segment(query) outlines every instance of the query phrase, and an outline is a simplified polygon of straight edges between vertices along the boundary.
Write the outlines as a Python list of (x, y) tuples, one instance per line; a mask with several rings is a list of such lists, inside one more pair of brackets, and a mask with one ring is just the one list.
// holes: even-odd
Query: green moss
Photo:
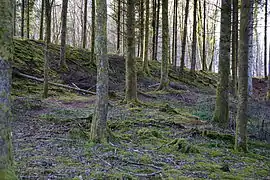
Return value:
[(224, 141), (227, 141), (231, 143), (234, 143), (234, 136), (229, 134), (223, 134), (213, 131), (205, 131), (204, 130), (203, 135), (211, 139), (216, 139)]
[(142, 139), (148, 139), (150, 137), (162, 138), (162, 135), (157, 130), (153, 129), (146, 128), (142, 128), (137, 131), (137, 135)]
[(167, 145), (172, 146), (173, 146), (175, 150), (179, 151), (183, 153), (198, 153), (200, 152), (198, 148), (199, 147), (195, 147), (197, 146), (191, 144), (184, 139), (178, 138), (180, 139), (176, 139), (171, 142)]
[(225, 155), (223, 154), (224, 153), (219, 150), (214, 150), (210, 152), (209, 151), (209, 155), (213, 157), (217, 157)]
[(10, 168), (6, 169), (0, 169), (0, 179), (3, 180), (17, 180), (18, 179), (16, 175), (15, 176), (15, 172), (11, 169)]

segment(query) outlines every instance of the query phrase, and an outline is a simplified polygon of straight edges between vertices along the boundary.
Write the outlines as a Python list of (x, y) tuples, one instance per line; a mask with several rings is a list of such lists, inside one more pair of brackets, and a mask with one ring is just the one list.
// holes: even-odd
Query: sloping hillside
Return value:
[[(15, 74), (13, 79), (14, 119), (13, 123), (14, 151), (18, 176), (22, 179), (138, 179), (270, 179), (270, 146), (265, 140), (270, 140), (266, 122), (270, 120), (270, 107), (265, 103), (251, 99), (249, 109), (249, 153), (237, 152), (233, 150), (233, 133), (236, 110), (236, 100), (231, 98), (230, 108), (231, 130), (223, 130), (212, 125), (211, 121), (215, 100), (215, 89), (218, 77), (213, 73), (197, 72), (193, 75), (187, 71), (180, 75), (177, 71), (171, 68), (169, 76), (171, 89), (167, 91), (155, 91), (159, 82), (160, 70), (160, 64), (156, 62), (150, 62), (151, 76), (145, 75), (142, 71), (142, 62), (138, 58), (138, 74), (139, 98), (142, 103), (132, 107), (123, 104), (125, 79), (125, 61), (123, 57), (116, 55), (109, 55), (110, 70), (110, 105), (108, 125), (113, 133), (109, 144), (94, 144), (88, 141), (89, 129), (94, 109), (95, 96), (85, 94), (51, 86), (48, 99), (41, 99), (42, 84), (21, 77)], [(50, 81), (78, 87), (87, 90), (95, 91), (96, 73), (95, 63), (89, 60), (90, 55), (88, 51), (68, 47), (67, 57), (68, 71), (60, 72), (57, 67), (59, 59), (59, 46), (50, 44)], [(31, 40), (15, 40), (15, 58), (13, 64), (14, 69), (22, 73), (42, 78), (43, 68), (43, 43)], [(262, 130), (262, 122), (266, 123)]]

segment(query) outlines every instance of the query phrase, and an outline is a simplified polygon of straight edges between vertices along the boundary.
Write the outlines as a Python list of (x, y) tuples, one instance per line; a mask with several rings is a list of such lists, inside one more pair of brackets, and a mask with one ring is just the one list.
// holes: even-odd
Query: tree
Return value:
[(39, 40), (43, 40), (43, 30), (44, 26), (43, 28), (44, 16), (44, 12), (45, 0), (42, 0), (41, 10), (40, 21), (39, 37)]
[(82, 42), (83, 40), (82, 44), (82, 48), (85, 48), (86, 47), (87, 35), (87, 0), (84, 0), (84, 10), (83, 25), (83, 35)]
[(145, 26), (144, 30), (145, 28), (144, 41), (144, 46), (143, 51), (144, 51), (143, 55), (143, 59), (144, 63), (143, 65), (144, 73), (145, 71), (148, 75), (150, 72), (149, 73), (148, 57), (148, 51), (149, 35), (149, 0), (146, 0), (145, 3), (145, 12), (146, 10), (145, 17)]
[(24, 14), (25, 6), (25, 2), (26, 1), (22, 0), (21, 15), (21, 37), (23, 40), (24, 36)]
[(161, 69), (161, 73), (160, 86), (159, 84), (158, 90), (167, 89), (169, 83), (168, 78), (168, 65), (169, 53), (168, 55), (169, 49), (169, 37), (168, 18), (168, 0), (162, 0), (162, 56)]
[(204, 16), (203, 23), (203, 48), (202, 57), (203, 55), (202, 60), (202, 69), (203, 71), (207, 70), (206, 59), (206, 0), (204, 0), (203, 8), (204, 10), (204, 14), (203, 18)]
[(96, 35), (96, 43), (97, 65), (97, 83), (96, 87), (97, 97), (95, 111), (95, 113), (93, 117), (91, 126), (90, 139), (95, 142), (106, 142), (108, 135), (107, 126), (108, 100), (108, 67), (107, 44), (107, 5), (106, 0), (96, 0), (96, 11), (97, 15), (96, 22), (97, 23), (96, 30), (97, 34)]
[(159, 17), (160, 13), (160, 1), (162, 0), (157, 0), (157, 7), (156, 18), (156, 22), (155, 26), (156, 24), (155, 31), (155, 49), (153, 51), (153, 60), (157, 60), (157, 56), (158, 42), (159, 29), (159, 25), (160, 17), (159, 19), (160, 15)]
[(240, 33), (239, 54), (240, 54), (239, 59), (239, 80), (238, 101), (238, 105), (236, 122), (235, 145), (235, 149), (237, 149), (242, 150), (246, 152), (247, 150), (247, 114), (248, 92), (248, 63), (249, 51), (249, 41), (251, 30), (248, 26), (249, 25), (250, 17), (250, 13), (252, 10), (253, 4), (253, 0), (242, 0), (241, 3), (240, 27)]
[(156, 37), (155, 37), (157, 32), (156, 31), (156, 17), (157, 13), (156, 9), (157, 5), (157, 0), (152, 0), (152, 33), (153, 31), (152, 36), (152, 60), (154, 60), (155, 52), (156, 41)]
[(62, 5), (61, 22), (61, 38), (60, 55), (60, 60), (59, 65), (60, 69), (66, 69), (68, 68), (66, 62), (66, 38), (67, 22), (67, 14), (68, 4), (68, 0), (64, 0), (62, 1)]
[(92, 0), (92, 27), (91, 42), (91, 61), (94, 62), (95, 58), (95, 30), (96, 32), (95, 25), (95, 20), (96, 22), (95, 17), (96, 16), (95, 9), (96, 9), (95, 5), (95, 3), (96, 5), (95, 0)]
[(232, 30), (232, 94), (235, 95), (236, 95), (237, 91), (237, 70), (238, 52), (238, 0), (234, 0), (233, 3), (233, 13)]
[(120, 50), (120, 36), (121, 22), (121, 0), (117, 0), (118, 3), (117, 8), (117, 52), (121, 51)]
[(182, 42), (182, 49), (181, 58), (180, 67), (180, 71), (183, 72), (185, 64), (185, 51), (186, 47), (187, 31), (187, 25), (189, 10), (189, 0), (186, 0), (185, 13), (184, 28), (184, 32)]
[[(145, 44), (144, 37), (145, 39), (144, 32), (146, 32), (146, 29), (144, 27), (144, 3), (145, 5), (144, 1), (146, 0), (140, 0), (140, 51), (141, 49), (140, 53), (140, 57), (143, 58), (144, 54), (144, 46)], [(149, 16), (149, 11), (148, 14)], [(149, 31), (148, 29), (147, 31)], [(146, 27), (146, 24), (145, 25)]]
[(265, 0), (265, 25), (264, 36), (265, 34), (264, 39), (264, 75), (267, 80), (267, 18), (268, 14), (267, 12), (268, 0)]
[(230, 27), (231, 19), (231, 1), (229, 0), (222, 0), (221, 11), (221, 25), (220, 40), (219, 61), (219, 73), (220, 77), (219, 82), (216, 93), (216, 102), (214, 116), (213, 118), (215, 122), (219, 124), (220, 126), (224, 127), (228, 126), (229, 120), (229, 99), (228, 95), (229, 89), (229, 85), (230, 63), (230, 43), (231, 31)]
[(197, 28), (196, 15), (197, 11), (196, 13), (197, 9), (197, 0), (194, 0), (193, 18), (193, 33), (192, 48), (192, 52), (191, 67), (191, 71), (195, 71), (196, 61), (196, 53), (197, 39), (196, 32)]
[(49, 64), (49, 53), (48, 48), (49, 44), (51, 41), (51, 8), (53, 4), (54, 0), (52, 0), (50, 3), (50, 0), (45, 0), (45, 18), (46, 28), (45, 41), (45, 45), (44, 68), (44, 76), (43, 93), (43, 98), (47, 98), (48, 96), (48, 88)]
[(27, 32), (26, 30), (27, 34), (27, 39), (31, 38), (30, 37), (30, 0), (27, 0)]
[(174, 4), (173, 19), (173, 32), (172, 47), (172, 63), (174, 67), (176, 67), (177, 61), (177, 26), (178, 10), (178, 0), (174, 0)]
[(0, 142), (1, 146), (0, 153), (0, 179), (7, 180), (12, 180), (17, 179), (11, 171), (13, 162), (11, 133), (11, 129), (10, 125), (11, 121), (11, 88), (12, 68), (10, 62), (13, 58), (13, 43), (12, 39), (13, 35), (13, 6), (14, 0), (4, 0), (6, 1), (1, 1), (0, 6), (0, 30), (1, 28), (0, 35), (0, 46), (1, 44), (0, 53), (0, 103), (1, 103), (0, 110)]
[(126, 30), (127, 40), (127, 49), (126, 68), (126, 89), (125, 98), (127, 103), (132, 103), (137, 101), (137, 74), (136, 70), (135, 51), (135, 11), (134, 13), (135, 5), (135, 0), (127, 0), (127, 17)]
[[(268, 65), (268, 85), (267, 89), (268, 87), (267, 94), (267, 99), (269, 102), (270, 98), (270, 62)], [(270, 58), (270, 43), (269, 45), (269, 60)]]

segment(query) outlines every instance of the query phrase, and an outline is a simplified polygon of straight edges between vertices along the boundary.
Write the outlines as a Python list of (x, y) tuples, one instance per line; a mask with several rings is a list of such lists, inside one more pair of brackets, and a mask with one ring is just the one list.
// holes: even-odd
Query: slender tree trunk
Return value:
[(153, 10), (152, 8), (152, 31), (153, 31), (152, 38), (152, 59), (153, 61), (155, 56), (156, 42), (156, 37), (155, 37), (157, 32), (156, 31), (156, 24), (157, 26), (156, 19), (156, 15), (157, 13), (156, 8), (157, 4), (157, 0), (152, 0), (153, 4), (152, 5)]
[(149, 36), (149, 0), (146, 0), (145, 3), (145, 7), (146, 11), (145, 16), (145, 26), (144, 30), (145, 29), (144, 41), (144, 45), (143, 52), (144, 50), (143, 58), (144, 62), (143, 66), (144, 72), (146, 72), (148, 75), (150, 72), (148, 64), (148, 52)]
[(25, 0), (22, 0), (21, 15), (21, 37), (23, 40), (24, 36), (24, 16), (25, 12), (24, 14), (25, 6)]
[(17, 27), (16, 29), (16, 22), (17, 18), (16, 20), (17, 16), (16, 18), (17, 11), (16, 13), (17, 9), (17, 0), (14, 0), (14, 9), (13, 7), (14, 11), (13, 13), (14, 15), (13, 19), (14, 17), (13, 22), (13, 36), (16, 36), (17, 32), (16, 34)]
[(217, 98), (216, 99), (216, 103), (214, 115), (214, 121), (224, 128), (228, 127), (229, 123), (229, 96), (228, 98), (229, 92), (229, 85), (230, 63), (230, 52), (231, 22), (231, 0), (222, 0), (221, 11), (221, 30), (220, 34), (219, 67), (219, 73), (220, 77), (218, 87), (216, 93)]
[(95, 20), (96, 22), (95, 17), (96, 16), (95, 9), (95, 1), (97, 0), (92, 0), (92, 28), (91, 41), (92, 39), (91, 44), (91, 61), (94, 62), (95, 62)]
[(46, 25), (45, 44), (45, 51), (44, 56), (45, 54), (44, 61), (44, 77), (43, 94), (43, 98), (47, 98), (48, 97), (48, 93), (49, 69), (49, 53), (48, 48), (49, 44), (51, 41), (51, 11), (52, 3), (50, 3), (50, 0), (45, 0), (45, 21)]
[(240, 52), (239, 61), (239, 84), (238, 105), (236, 122), (235, 145), (235, 149), (237, 149), (242, 150), (246, 152), (247, 150), (247, 118), (248, 120), (247, 114), (248, 92), (248, 67), (249, 47), (250, 29), (248, 28), (249, 22), (250, 9), (252, 8), (252, 1), (254, 0), (242, 0), (241, 6), (240, 29), (240, 33), (239, 54)]
[(177, 63), (177, 61), (176, 63), (177, 57), (177, 24), (178, 12), (177, 14), (178, 8), (178, 0), (174, 0), (174, 4), (173, 19), (173, 35), (172, 50), (172, 63), (175, 68)]
[(40, 21), (40, 25), (39, 36), (39, 40), (43, 40), (43, 29), (44, 27), (43, 26), (44, 22), (43, 24), (44, 20), (44, 10), (45, 2), (44, 1), (46, 0), (42, 0), (41, 10)]
[(203, 23), (203, 45), (202, 60), (203, 58), (202, 62), (203, 66), (202, 64), (203, 69), (201, 70), (205, 71), (207, 70), (206, 59), (206, 0), (204, 0), (204, 5), (203, 3), (204, 10), (204, 14), (203, 18), (204, 16)]
[(91, 126), (90, 139), (95, 142), (101, 143), (103, 142), (107, 142), (109, 134), (108, 135), (107, 126), (108, 103), (108, 67), (107, 44), (107, 5), (106, 0), (96, 0), (96, 10), (97, 14), (96, 23), (97, 21), (96, 32), (97, 32), (96, 37), (97, 49), (96, 47), (97, 61), (97, 84), (96, 88), (97, 96), (95, 112), (92, 122)]
[(127, 30), (127, 50), (126, 69), (126, 96), (125, 96), (127, 103), (132, 102), (136, 102), (137, 100), (137, 74), (136, 69), (135, 50), (135, 11), (134, 13), (135, 5), (135, 0), (127, 0), (127, 22), (126, 26)]
[(267, 14), (268, 6), (267, 8), (268, 4), (268, 0), (265, 0), (265, 30), (264, 34), (265, 32), (264, 41), (264, 76), (266, 80), (267, 78), (267, 20), (268, 12)]
[(248, 23), (249, 40), (249, 43), (248, 61), (248, 95), (251, 96), (253, 92), (252, 77), (252, 70), (253, 70), (252, 66), (254, 62), (253, 47), (253, 0), (250, 0), (251, 6), (250, 8), (249, 6)]
[(0, 6), (0, 30), (1, 28), (0, 35), (0, 70), (0, 102), (1, 106), (0, 107), (0, 145), (0, 178), (4, 180), (13, 180), (17, 179), (13, 173), (12, 170), (13, 161), (12, 148), (11, 119), (12, 121), (11, 102), (11, 95), (12, 73), (12, 68), (10, 62), (13, 58), (13, 39), (12, 41), (13, 33), (13, 20), (14, 22), (13, 14), (14, 8), (13, 10), (14, 0), (7, 0), (5, 1), (1, 1)]
[[(125, 27), (126, 26), (125, 22), (126, 24), (125, 19), (125, 11), (122, 11), (122, 53), (125, 54), (126, 39), (126, 32)], [(126, 9), (125, 2), (126, 4), (126, 0), (122, 0), (122, 6), (123, 10)]]
[(88, 4), (87, 0), (84, 0), (84, 10), (83, 25), (83, 43), (82, 47), (85, 48), (86, 48), (87, 36), (87, 2)]
[(67, 22), (67, 12), (68, 4), (68, 0), (64, 0), (62, 1), (62, 5), (61, 22), (62, 20), (61, 25), (62, 25), (61, 30), (61, 38), (60, 55), (60, 60), (59, 65), (60, 69), (64, 70), (68, 68), (67, 64), (66, 63), (66, 38)]
[(168, 76), (168, 68), (169, 44), (169, 37), (168, 18), (168, 0), (162, 0), (162, 55), (161, 70), (161, 74), (160, 85), (158, 88), (158, 90), (167, 89), (169, 83)]
[(31, 1), (27, 0), (27, 39), (31, 38), (30, 37), (30, 2)]
[(197, 11), (196, 13), (197, 9), (197, 0), (194, 0), (194, 4), (193, 17), (193, 33), (192, 48), (192, 52), (191, 67), (191, 71), (193, 72), (195, 71), (196, 61), (196, 53), (197, 39), (196, 32), (197, 28), (197, 24), (196, 19), (197, 19), (196, 15)]
[(180, 68), (180, 72), (183, 72), (185, 64), (185, 55), (187, 34), (187, 25), (189, 10), (189, 0), (186, 0), (185, 13), (184, 28), (184, 32), (182, 42), (182, 52), (181, 57)]
[[(144, 43), (145, 45), (144, 41), (145, 35), (144, 35), (146, 31), (150, 32), (148, 31), (150, 30), (146, 30), (144, 27), (144, 25), (146, 28), (146, 21), (147, 21), (146, 17), (144, 18), (144, 5), (146, 2), (144, 3), (145, 0), (140, 0), (140, 16), (141, 14), (140, 19), (140, 49), (141, 49), (140, 53), (140, 57), (143, 58), (145, 57), (143, 57), (144, 55)], [(144, 20), (145, 18), (145, 25), (144, 24)], [(148, 14), (149, 16), (149, 13)]]
[(234, 0), (233, 3), (233, 17), (232, 38), (232, 91), (233, 95), (236, 95), (237, 93), (237, 68), (238, 50), (238, 0)]
[[(267, 98), (268, 102), (270, 99), (270, 62), (268, 65), (268, 85)], [(270, 43), (269, 45), (269, 61), (270, 59)]]
[(158, 3), (157, 6), (156, 23), (156, 27), (155, 32), (156, 32), (155, 37), (155, 45), (154, 58), (152, 59), (157, 60), (157, 56), (158, 44), (159, 27), (160, 17), (159, 19), (160, 15), (160, 1), (162, 0), (157, 0)]
[(117, 52), (120, 52), (120, 39), (121, 33), (120, 35), (121, 27), (121, 0), (117, 0), (118, 4), (117, 13)]

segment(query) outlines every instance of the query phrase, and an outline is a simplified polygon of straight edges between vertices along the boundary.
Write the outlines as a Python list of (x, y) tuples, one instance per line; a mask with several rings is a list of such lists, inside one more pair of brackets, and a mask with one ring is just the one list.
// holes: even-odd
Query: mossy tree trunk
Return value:
[(196, 16), (197, 12), (197, 0), (194, 0), (193, 18), (193, 34), (192, 47), (192, 51), (191, 66), (191, 71), (193, 72), (195, 71), (196, 63), (196, 54), (197, 38), (196, 34), (197, 26), (197, 21), (196, 23), (197, 17), (196, 18), (197, 14)]
[(143, 66), (144, 72), (148, 74), (150, 73), (149, 69), (148, 60), (148, 52), (149, 36), (149, 0), (145, 0), (145, 26), (144, 30), (145, 28), (144, 41), (144, 46), (143, 51), (144, 51), (143, 55), (143, 59), (144, 63)]
[(85, 0), (84, 1), (84, 8), (83, 23), (83, 33), (82, 44), (82, 48), (86, 48), (87, 36), (87, 2), (89, 1)]
[(62, 5), (61, 22), (62, 20), (61, 24), (62, 28), (61, 26), (61, 38), (60, 55), (60, 60), (59, 65), (60, 69), (64, 69), (63, 70), (68, 68), (67, 64), (66, 63), (66, 38), (67, 22), (67, 14), (68, 4), (68, 0), (64, 0), (62, 1)]
[(43, 93), (43, 98), (47, 98), (48, 96), (48, 87), (49, 69), (49, 53), (48, 48), (49, 44), (51, 41), (51, 8), (54, 1), (55, 0), (52, 0), (50, 3), (50, 0), (45, 0), (45, 21), (46, 25), (45, 42), (44, 65), (44, 76)]
[(11, 88), (12, 68), (10, 62), (13, 57), (13, 43), (12, 39), (13, 35), (13, 8), (14, 0), (4, 0), (6, 1), (1, 1), (0, 6), (0, 47), (1, 45), (0, 52), (0, 111), (0, 179), (7, 180), (11, 180), (16, 179), (11, 173), (13, 159), (12, 152), (12, 148), (11, 131), (10, 122), (12, 117), (11, 110)]
[(45, 0), (42, 0), (41, 8), (40, 23), (39, 36), (39, 40), (43, 40), (43, 35), (44, 21), (44, 14)]
[(168, 87), (169, 82), (168, 79), (168, 68), (169, 50), (169, 37), (168, 18), (168, 0), (162, 0), (162, 54), (161, 71), (161, 75), (160, 84), (158, 88), (158, 90), (160, 90), (167, 89)]
[(220, 37), (219, 58), (219, 73), (220, 77), (219, 82), (216, 93), (216, 102), (214, 115), (213, 120), (217, 123), (222, 127), (227, 127), (229, 123), (229, 85), (230, 63), (230, 46), (231, 28), (230, 30), (231, 24), (231, 0), (222, 0), (221, 11), (221, 28)]
[(232, 92), (235, 97), (237, 93), (237, 70), (238, 52), (238, 0), (234, 0), (233, 3), (233, 10), (232, 33)]
[(125, 98), (127, 102), (128, 103), (137, 101), (137, 73), (135, 55), (135, 10), (134, 12), (135, 6), (135, 0), (127, 0), (127, 21), (126, 25), (127, 31), (126, 30), (127, 39), (127, 48), (126, 67), (126, 89)]
[(185, 12), (184, 27), (184, 33), (182, 37), (183, 38), (182, 41), (182, 47), (181, 58), (180, 67), (180, 71), (183, 72), (185, 64), (185, 53), (186, 47), (187, 31), (187, 25), (189, 10), (189, 0), (186, 0)]
[(246, 153), (247, 149), (247, 114), (248, 92), (248, 66), (249, 48), (250, 28), (248, 27), (249, 25), (250, 18), (249, 18), (253, 3), (253, 0), (242, 0), (241, 3), (240, 29), (239, 54), (239, 81), (238, 100), (237, 119), (236, 124), (235, 145), (235, 149), (244, 150)]
[(96, 6), (95, 8), (96, 3), (95, 1), (97, 0), (92, 0), (92, 30), (91, 34), (92, 32), (91, 37), (91, 61), (94, 62), (95, 62), (95, 34), (96, 30), (95, 25), (96, 19), (95, 21), (96, 15)]
[(97, 82), (96, 89), (97, 95), (95, 111), (92, 122), (91, 126), (90, 139), (95, 142), (106, 142), (108, 137), (107, 126), (108, 100), (108, 67), (107, 44), (107, 5), (106, 0), (96, 0), (96, 25), (97, 23), (96, 30), (96, 43), (97, 65)]

